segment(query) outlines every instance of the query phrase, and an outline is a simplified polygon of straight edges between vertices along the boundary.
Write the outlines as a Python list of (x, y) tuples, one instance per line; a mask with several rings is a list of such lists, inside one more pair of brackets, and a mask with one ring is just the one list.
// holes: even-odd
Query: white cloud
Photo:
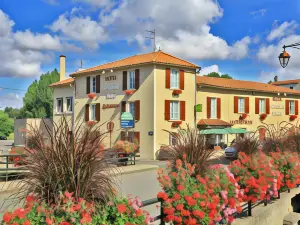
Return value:
[(59, 4), (58, 0), (42, 0), (46, 3), (52, 5), (58, 5)]
[(54, 32), (60, 32), (66, 37), (72, 40), (82, 42), (86, 46), (92, 49), (98, 48), (99, 43), (106, 41), (108, 38), (106, 33), (103, 27), (98, 23), (87, 16), (87, 17), (78, 16), (73, 13), (66, 13), (60, 16), (49, 28)]
[(289, 22), (285, 22), (278, 26), (277, 23), (275, 23), (273, 29), (267, 37), (268, 42), (269, 41), (272, 41), (276, 39), (279, 39), (286, 36), (293, 34), (295, 30), (298, 26), (297, 22), (296, 21), (293, 21)]
[(145, 1), (134, 0), (130, 1), (124, 1), (116, 7), (110, 12), (101, 12), (99, 16), (102, 26), (107, 28), (109, 33), (110, 37), (118, 39), (125, 39), (129, 41), (135, 40), (142, 49), (146, 49), (147, 45), (144, 38), (146, 29), (156, 29), (157, 45), (163, 50), (182, 57), (197, 59), (239, 59), (247, 56), (248, 52), (248, 46), (250, 43), (250, 37), (245, 37), (230, 45), (223, 38), (213, 35), (210, 31), (210, 24), (215, 22), (223, 16), (223, 11), (216, 1), (212, 0), (186, 0), (184, 4), (179, 0), (153, 0)]
[(0, 104), (0, 108), (3, 109), (6, 107), (21, 108), (23, 105), (22, 98), (23, 97), (18, 94), (12, 93), (7, 93), (9, 94), (0, 95), (1, 100)]
[(219, 69), (219, 66), (217, 65), (212, 65), (210, 66), (201, 68), (200, 75), (206, 75), (210, 73), (215, 72), (221, 74), (222, 74)]
[(260, 10), (250, 12), (251, 15), (256, 16), (264, 16), (267, 11), (266, 9), (258, 9)]

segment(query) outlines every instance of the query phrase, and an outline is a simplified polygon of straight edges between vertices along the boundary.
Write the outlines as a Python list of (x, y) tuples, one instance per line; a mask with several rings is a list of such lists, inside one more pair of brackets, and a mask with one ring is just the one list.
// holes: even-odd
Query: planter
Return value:
[(123, 165), (127, 165), (128, 161), (129, 154), (128, 153), (120, 152), (118, 154), (118, 163), (122, 164)]
[(131, 95), (135, 93), (137, 91), (135, 90), (125, 90), (125, 94), (127, 95)]
[(262, 121), (266, 119), (267, 115), (268, 114), (263, 113), (265, 114), (261, 114), (260, 116), (260, 120), (262, 120)]
[(89, 121), (87, 122), (88, 126), (91, 126), (97, 123), (96, 121)]
[(245, 113), (244, 112), (241, 116), (240, 114), (240, 120), (243, 120), (247, 118), (249, 116)]
[(172, 94), (174, 95), (178, 95), (182, 93), (182, 90), (173, 90)]
[(180, 124), (182, 124), (182, 121), (176, 121), (172, 122), (172, 128), (175, 128), (179, 127)]
[(88, 96), (88, 98), (93, 99), (95, 96), (96, 98), (96, 93), (89, 93)]
[(297, 115), (290, 115), (290, 119), (289, 117), (290, 121), (295, 121), (293, 120), (297, 119)]

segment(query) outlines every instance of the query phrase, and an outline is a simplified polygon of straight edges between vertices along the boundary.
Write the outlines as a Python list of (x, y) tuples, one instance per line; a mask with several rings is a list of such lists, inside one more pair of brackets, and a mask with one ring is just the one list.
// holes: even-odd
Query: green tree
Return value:
[(212, 72), (206, 75), (203, 75), (209, 77), (224, 78), (229, 79), (233, 79), (230, 75), (226, 74), (220, 75), (220, 74), (216, 72)]
[(4, 110), (4, 112), (8, 114), (9, 118), (14, 118), (14, 119), (19, 117), (20, 115), (20, 109), (10, 107), (6, 107)]
[(8, 137), (13, 131), (14, 129), (14, 123), (13, 119), (9, 118), (8, 114), (6, 113), (2, 110), (0, 110), (0, 136), (4, 136)]
[(56, 69), (50, 73), (42, 74), (39, 81), (35, 80), (29, 87), (23, 99), (23, 108), (21, 108), (20, 113), (22, 118), (51, 118), (53, 111), (53, 90), (48, 86), (55, 82), (59, 81), (59, 74)]

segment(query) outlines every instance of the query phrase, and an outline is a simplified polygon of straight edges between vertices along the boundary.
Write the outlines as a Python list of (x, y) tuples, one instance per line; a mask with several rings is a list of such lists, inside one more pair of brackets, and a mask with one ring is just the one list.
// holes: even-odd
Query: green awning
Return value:
[(225, 128), (221, 129), (209, 129), (201, 130), (200, 133), (203, 134), (207, 135), (208, 134), (239, 134), (246, 133), (248, 132), (244, 129), (238, 128)]

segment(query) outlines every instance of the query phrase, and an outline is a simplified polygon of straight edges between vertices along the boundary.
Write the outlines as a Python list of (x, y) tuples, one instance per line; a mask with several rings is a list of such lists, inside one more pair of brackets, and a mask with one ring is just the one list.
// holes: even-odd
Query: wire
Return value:
[(4, 89), (13, 90), (25, 91), (26, 93), (27, 90), (20, 89), (8, 88), (4, 87), (0, 87), (0, 89)]

